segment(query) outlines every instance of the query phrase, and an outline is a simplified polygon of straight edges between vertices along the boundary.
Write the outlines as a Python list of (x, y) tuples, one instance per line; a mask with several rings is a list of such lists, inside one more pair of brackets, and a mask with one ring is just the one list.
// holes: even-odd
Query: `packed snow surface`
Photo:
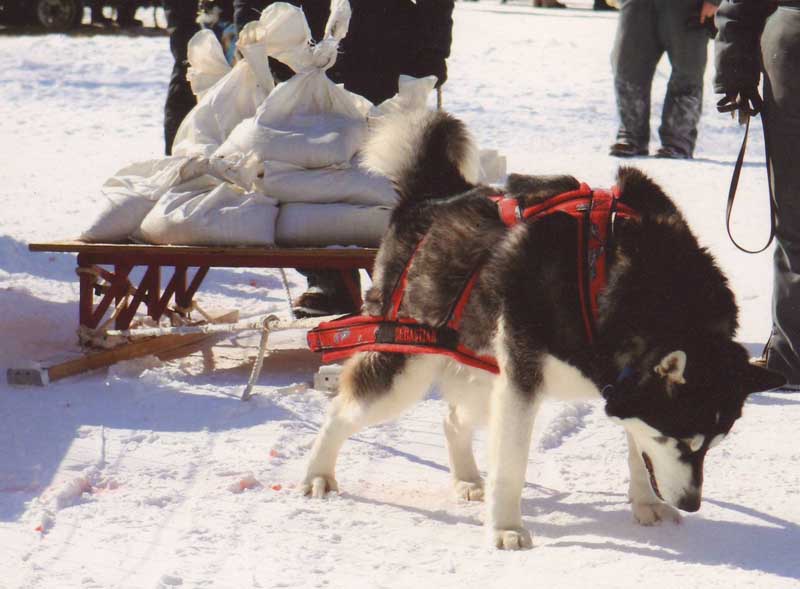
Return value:
[[(343, 448), (337, 473), (342, 493), (313, 502), (295, 492), (307, 452), (329, 402), (325, 394), (306, 387), (318, 363), (308, 352), (283, 351), (269, 359), (253, 400), (244, 404), (235, 397), (247, 378), (254, 339), (240, 338), (239, 344), (214, 348), (215, 366), (200, 356), (164, 363), (147, 358), (36, 389), (0, 388), (0, 587), (40, 588), (305, 587), (747, 587), (800, 587), (800, 451), (797, 443), (800, 396), (774, 393), (753, 395), (729, 437), (706, 458), (705, 504), (680, 525), (637, 526), (626, 502), (627, 470), (624, 432), (605, 418), (601, 402), (545, 405), (536, 424), (522, 503), (524, 523), (535, 534), (533, 551), (502, 553), (486, 545), (482, 504), (461, 503), (452, 498), (442, 429), (443, 403), (435, 393), (396, 422), (362, 431)], [(19, 367), (75, 348), (78, 291), (72, 255), (28, 253), (27, 242), (74, 237), (86, 226), (99, 200), (102, 181), (128, 162), (156, 157), (162, 152), (162, 107), (172, 61), (165, 36), (16, 36), (0, 35), (0, 368)], [(510, 171), (537, 174), (569, 172), (595, 186), (610, 186), (619, 162), (605, 155), (616, 127), (609, 57), (617, 15), (592, 12), (585, 2), (560, 11), (484, 1), (458, 5), (444, 106), (469, 123), (483, 148), (496, 148), (508, 157)], [(724, 227), (725, 195), (743, 129), (714, 110), (710, 67), (699, 142), (694, 161), (636, 160), (676, 201), (729, 277), (741, 309), (739, 340), (757, 355), (770, 327), (771, 264), (770, 253), (747, 256), (730, 245)], [(199, 299), (205, 307), (238, 308), (244, 316), (288, 311), (277, 271), (212, 270)], [(756, 124), (742, 179), (732, 231), (748, 247), (759, 246), (768, 230), (763, 144)], [(653, 130), (670, 68), (662, 62), (654, 83)], [(485, 435), (475, 444), (480, 466), (485, 467)], [(302, 292), (303, 278), (290, 272), (292, 292)], [(302, 341), (302, 333), (286, 334), (284, 345)]]

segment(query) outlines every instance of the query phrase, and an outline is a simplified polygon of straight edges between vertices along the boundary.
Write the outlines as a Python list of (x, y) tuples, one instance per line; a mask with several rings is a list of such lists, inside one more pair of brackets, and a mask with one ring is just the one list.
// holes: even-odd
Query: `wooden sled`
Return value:
[[(79, 283), (79, 333), (126, 333), (138, 309), (144, 304), (148, 316), (157, 322), (167, 314), (186, 316), (193, 307), (193, 300), (211, 267), (288, 268), (336, 270), (340, 272), (355, 306), (360, 307), (362, 302), (360, 289), (351, 276), (351, 270), (362, 268), (371, 272), (377, 250), (370, 248), (283, 248), (249, 247), (163, 246), (135, 244), (101, 244), (76, 241), (29, 243), (29, 251), (37, 252), (77, 253), (77, 272)], [(43, 386), (52, 381), (110, 365), (123, 360), (149, 355), (172, 359), (192, 352), (212, 338), (220, 339), (220, 334), (231, 332), (223, 324), (233, 328), (238, 316), (237, 312), (213, 318), (211, 323), (220, 323), (218, 331), (198, 327), (193, 334), (168, 329), (138, 330), (143, 333), (163, 331), (165, 333), (139, 341), (132, 341), (115, 348), (87, 354), (73, 360), (34, 368), (10, 369), (6, 376), (10, 384)], [(262, 362), (258, 361), (242, 398), (248, 399)], [(137, 286), (131, 282), (131, 273), (137, 265), (146, 269)], [(262, 347), (266, 346), (267, 323), (264, 319)], [(100, 326), (113, 322), (113, 329), (107, 332)], [(162, 289), (162, 272), (170, 276)], [(265, 350), (260, 350), (261, 361)]]
[[(79, 325), (91, 329), (98, 327), (113, 304), (119, 311), (114, 320), (114, 328), (122, 330), (127, 329), (140, 305), (144, 304), (150, 317), (157, 321), (171, 306), (181, 314), (191, 308), (193, 299), (210, 268), (296, 268), (305, 270), (322, 269), (340, 271), (356, 308), (362, 306), (361, 292), (349, 273), (354, 269), (364, 269), (371, 273), (377, 250), (372, 248), (279, 248), (255, 247), (164, 246), (135, 244), (101, 244), (76, 241), (60, 241), (28, 244), (31, 252), (77, 253), (77, 272), (80, 284)], [(145, 272), (138, 285), (131, 284), (130, 273), (137, 266), (146, 268)], [(166, 286), (161, 289), (162, 275), (165, 271), (169, 276)]]

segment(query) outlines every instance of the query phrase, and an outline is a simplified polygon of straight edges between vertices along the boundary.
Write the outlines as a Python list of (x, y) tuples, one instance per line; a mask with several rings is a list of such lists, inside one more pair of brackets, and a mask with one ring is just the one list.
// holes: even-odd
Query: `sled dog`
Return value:
[(392, 179), (400, 197), (375, 262), (374, 285), (365, 298), (365, 316), (387, 316), (398, 283), (405, 285), (398, 315), (430, 327), (445, 324), (471, 275), (476, 275), (458, 330), (459, 345), (496, 359), (497, 373), (466, 365), (444, 354), (371, 351), (356, 353), (345, 362), (338, 394), (312, 447), (301, 492), (316, 498), (338, 489), (334, 465), (343, 442), (362, 428), (394, 418), (437, 385), (449, 407), (444, 429), (456, 495), (467, 500), (483, 500), (485, 488), (471, 449), (474, 428), (488, 424), (487, 530), (498, 549), (531, 548), (531, 535), (522, 525), (520, 505), (536, 408), (545, 397), (570, 400), (603, 396), (607, 415), (627, 433), (630, 480), (628, 492), (635, 520), (647, 526), (662, 520), (679, 521), (679, 510), (693, 512), (700, 508), (705, 454), (728, 434), (749, 394), (782, 385), (783, 378), (749, 363), (747, 351), (732, 340), (737, 324), (737, 306), (727, 281), (710, 254), (700, 246), (678, 209), (657, 184), (636, 168), (620, 168), (615, 195), (637, 215), (610, 219), (604, 247), (606, 283), (598, 298), (590, 332), (578, 301), (585, 293), (580, 284), (577, 219), (562, 213), (508, 226), (498, 214), (497, 196), (515, 197), (523, 208), (581, 187), (573, 176), (510, 176), (504, 191), (478, 184), (478, 153), (464, 125), (448, 114), (427, 112), (386, 119), (365, 147), (367, 165)]

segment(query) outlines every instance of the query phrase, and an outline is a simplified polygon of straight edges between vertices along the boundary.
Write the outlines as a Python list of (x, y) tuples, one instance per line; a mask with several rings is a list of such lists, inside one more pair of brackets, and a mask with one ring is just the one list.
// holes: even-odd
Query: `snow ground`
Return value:
[[(42, 588), (295, 587), (449, 587), (529, 585), (556, 587), (800, 587), (800, 480), (800, 451), (793, 442), (800, 419), (800, 397), (776, 393), (753, 395), (730, 437), (707, 457), (705, 504), (679, 526), (638, 527), (626, 506), (627, 472), (623, 431), (605, 419), (600, 403), (545, 405), (537, 422), (522, 505), (525, 523), (534, 533), (535, 549), (522, 553), (500, 553), (485, 546), (482, 505), (458, 503), (451, 497), (441, 422), (444, 406), (435, 394), (395, 423), (365, 430), (344, 447), (337, 474), (343, 493), (318, 503), (299, 497), (293, 488), (303, 472), (304, 458), (328, 404), (325, 394), (303, 388), (317, 364), (308, 353), (286, 351), (270, 359), (253, 402), (242, 404), (234, 397), (248, 375), (247, 348), (216, 347), (217, 370), (198, 357), (163, 364), (144, 360), (56, 383), (45, 389), (0, 389), (0, 587)], [(73, 347), (78, 298), (72, 256), (27, 253), (27, 242), (78, 235), (99, 199), (98, 185), (124, 163), (160, 155), (162, 107), (171, 60), (164, 37), (0, 36), (0, 274), (0, 368), (19, 366)], [(521, 3), (484, 2), (457, 5), (454, 44), (444, 106), (468, 122), (484, 147), (496, 147), (509, 159), (509, 170), (530, 173), (570, 172), (596, 186), (611, 185), (618, 162), (604, 155), (616, 129), (609, 56), (617, 16), (588, 10), (585, 2), (563, 11), (532, 9)], [(642, 158), (635, 161), (667, 189), (728, 274), (742, 310), (739, 339), (757, 353), (769, 330), (770, 255), (745, 256), (729, 244), (723, 224), (725, 196), (742, 129), (713, 111), (714, 96), (709, 92), (695, 161), (677, 162)], [(286, 310), (278, 274), (261, 270), (216, 270), (210, 274), (200, 300), (207, 307), (239, 308), (244, 316)], [(733, 232), (749, 246), (757, 246), (768, 230), (762, 141), (755, 127), (741, 185)], [(669, 69), (663, 63), (655, 80), (654, 128)], [(478, 464), (485, 465), (485, 436), (477, 442)], [(303, 279), (291, 273), (292, 289), (299, 293)]]

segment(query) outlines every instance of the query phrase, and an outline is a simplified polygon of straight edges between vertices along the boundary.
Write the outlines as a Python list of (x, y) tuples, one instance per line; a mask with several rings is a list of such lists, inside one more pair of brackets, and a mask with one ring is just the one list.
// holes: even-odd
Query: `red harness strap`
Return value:
[[(480, 268), (476, 268), (462, 290), (444, 326), (438, 327), (422, 324), (410, 318), (400, 318), (399, 313), (413, 260), (425, 238), (417, 246), (392, 293), (390, 311), (387, 317), (377, 316), (348, 316), (324, 323), (309, 332), (307, 338), (310, 350), (323, 352), (323, 362), (339, 360), (361, 351), (371, 351), (405, 353), (434, 353), (448, 356), (462, 363), (494, 373), (500, 372), (495, 358), (479, 354), (460, 343), (459, 330), (464, 310), (480, 274)], [(606, 285), (606, 243), (615, 215), (627, 218), (639, 218), (636, 212), (619, 201), (619, 191), (616, 186), (610, 190), (592, 190), (584, 183), (576, 190), (560, 194), (522, 210), (517, 199), (501, 196), (489, 197), (497, 203), (499, 217), (510, 227), (522, 221), (534, 221), (553, 213), (565, 213), (575, 218), (578, 224), (578, 271), (580, 304), (588, 343), (593, 342), (598, 310), (598, 297)]]

